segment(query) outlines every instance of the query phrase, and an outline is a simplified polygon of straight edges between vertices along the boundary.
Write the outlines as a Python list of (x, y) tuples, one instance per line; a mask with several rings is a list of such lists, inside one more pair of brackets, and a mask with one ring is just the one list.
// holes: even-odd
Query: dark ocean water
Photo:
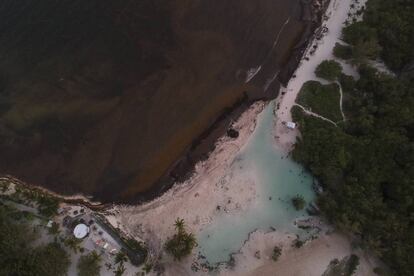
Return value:
[[(29, 183), (40, 185), (65, 194), (81, 192), (104, 201), (132, 201), (153, 195), (189, 170), (193, 164), (210, 150), (215, 138), (224, 132), (225, 123), (213, 129), (211, 125), (226, 114), (233, 117), (255, 99), (275, 97), (279, 83), (276, 73), (284, 68), (295, 47), (310, 23), (300, 19), (305, 10), (298, 0), (176, 0), (110, 0), (19, 0), (2, 0), (0, 7), (0, 173), (13, 175)], [(255, 72), (255, 68), (261, 68), (247, 84), (248, 72)]]

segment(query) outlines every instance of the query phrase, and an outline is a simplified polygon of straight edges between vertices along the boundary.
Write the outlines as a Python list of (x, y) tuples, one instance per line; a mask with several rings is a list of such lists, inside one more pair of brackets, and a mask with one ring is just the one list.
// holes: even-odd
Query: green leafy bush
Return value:
[(281, 256), (282, 250), (280, 247), (276, 246), (275, 246), (272, 253), (272, 260), (276, 262), (279, 258)]
[(345, 45), (339, 44), (341, 43), (336, 43), (334, 48), (333, 51), (334, 56), (342, 59), (347, 60), (352, 58), (352, 47)]
[(337, 62), (333, 60), (326, 60), (321, 62), (318, 66), (315, 71), (316, 76), (327, 80), (332, 81), (336, 80), (340, 75), (342, 72), (342, 66)]
[(298, 211), (304, 209), (304, 208), (306, 204), (306, 202), (302, 195), (296, 195), (296, 196), (292, 198), (292, 203), (296, 210)]
[(355, 273), (359, 265), (359, 257), (357, 255), (353, 254), (349, 257), (348, 264), (346, 274), (347, 275), (351, 276), (352, 275)]
[(92, 252), (86, 255), (82, 255), (79, 260), (77, 266), (78, 272), (78, 276), (98, 276), (100, 275), (100, 271), (101, 265), (100, 267), (101, 257), (94, 251), (92, 251)]
[(24, 222), (13, 220), (8, 209), (0, 204), (0, 275), (30, 275), (57, 276), (66, 275), (70, 262), (68, 254), (59, 244), (55, 242), (39, 246), (33, 246), (38, 237), (31, 227)]

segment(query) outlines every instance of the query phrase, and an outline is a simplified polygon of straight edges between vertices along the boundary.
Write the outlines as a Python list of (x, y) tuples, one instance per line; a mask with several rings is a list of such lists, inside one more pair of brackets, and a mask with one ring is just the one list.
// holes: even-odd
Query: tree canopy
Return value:
[(79, 260), (77, 265), (78, 271), (78, 275), (81, 276), (99, 276), (100, 274), (100, 265), (101, 257), (94, 251), (86, 255), (82, 255)]
[(31, 226), (22, 221), (16, 221), (10, 213), (16, 210), (10, 210), (7, 206), (0, 205), (0, 275), (21, 276), (29, 275), (52, 276), (66, 275), (70, 263), (68, 255), (64, 249), (59, 244), (54, 242), (49, 244), (37, 246), (32, 245), (38, 236)]
[(184, 257), (189, 255), (192, 251), (192, 250), (197, 244), (195, 237), (192, 233), (188, 233), (185, 229), (185, 224), (183, 219), (177, 218), (175, 223), (175, 227), (177, 232), (172, 238), (167, 241), (165, 245), (166, 251), (172, 255), (176, 260), (180, 260)]
[(352, 51), (352, 47), (338, 43), (336, 43), (334, 48), (333, 51), (334, 56), (345, 60), (351, 59), (352, 57), (353, 52)]
[(315, 73), (317, 77), (332, 81), (336, 80), (340, 75), (342, 71), (342, 66), (337, 62), (333, 60), (326, 60), (321, 62), (316, 69)]
[(363, 21), (355, 22), (351, 24), (343, 30), (343, 40), (353, 45), (353, 55), (358, 58), (362, 58), (367, 57), (373, 59), (380, 56), (391, 69), (398, 71), (402, 70), (409, 64), (413, 62), (414, 52), (412, 49), (414, 44), (414, 1), (388, 0), (369, 0), (364, 14)]
[[(312, 117), (306, 116), (297, 108), (292, 111), (295, 120), (299, 122), (302, 138), (298, 143), (293, 153), (293, 158), (304, 164), (319, 180), (325, 191), (318, 199), (319, 205), (328, 218), (342, 229), (354, 234), (362, 247), (370, 249), (383, 259), (397, 275), (414, 275), (414, 263), (411, 258), (414, 251), (414, 81), (412, 74), (406, 74), (414, 60), (414, 2), (394, 0), (368, 0), (363, 22), (354, 22), (343, 30), (343, 38), (352, 48), (353, 58), (360, 58), (358, 63), (360, 79), (356, 80), (343, 74), (338, 77), (344, 92), (344, 110), (347, 116), (347, 121), (338, 127)], [(367, 60), (376, 56), (375, 51), (393, 71), (397, 76), (386, 75), (369, 66)]]
[(296, 102), (311, 111), (329, 119), (335, 122), (342, 121), (342, 115), (340, 109), (340, 97), (339, 86), (335, 83), (324, 85), (317, 81), (307, 81), (302, 87), (298, 95)]
[(412, 79), (396, 78), (379, 73), (374, 69), (364, 65), (359, 68), (361, 78), (357, 81), (342, 77), (341, 80), (347, 80), (349, 85), (343, 85), (346, 100), (344, 106), (348, 121), (341, 127), (336, 127), (319, 119), (305, 116), (297, 108), (293, 114), (301, 127), (302, 138), (298, 143), (293, 153), (293, 158), (304, 164), (320, 181), (326, 192), (319, 199), (319, 205), (328, 217), (341, 228), (355, 234), (361, 241), (362, 246), (368, 247), (380, 256), (400, 275), (414, 275), (414, 266), (411, 258), (414, 251), (414, 219), (413, 215), (414, 204), (414, 83)]

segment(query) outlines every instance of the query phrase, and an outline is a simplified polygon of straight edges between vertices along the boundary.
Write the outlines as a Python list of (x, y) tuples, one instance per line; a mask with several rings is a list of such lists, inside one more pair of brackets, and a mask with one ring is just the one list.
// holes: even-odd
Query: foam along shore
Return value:
[(335, 59), (342, 64), (344, 73), (358, 78), (358, 74), (353, 66), (341, 60), (336, 59), (333, 55), (333, 49), (336, 43), (342, 43), (341, 38), (342, 29), (349, 18), (349, 14), (353, 14), (361, 7), (365, 5), (366, 0), (331, 0), (325, 16), (327, 20), (323, 22), (320, 31), (322, 38), (320, 39), (315, 38), (308, 46), (300, 63), (292, 78), (288, 83), (286, 87), (282, 88), (277, 100), (277, 108), (275, 112), (277, 118), (275, 124), (275, 135), (278, 147), (287, 153), (291, 151), (299, 134), (299, 129), (288, 130), (282, 122), (288, 122), (292, 121), (291, 108), (296, 104), (295, 101), (300, 90), (305, 82), (312, 80), (318, 81), (324, 84), (328, 83), (327, 81), (319, 78), (314, 73), (317, 66), (324, 60)]

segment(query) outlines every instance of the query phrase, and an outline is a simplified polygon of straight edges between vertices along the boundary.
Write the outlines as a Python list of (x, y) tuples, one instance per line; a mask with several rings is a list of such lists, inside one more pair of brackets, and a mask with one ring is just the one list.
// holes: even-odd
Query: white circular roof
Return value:
[(73, 233), (75, 237), (79, 239), (84, 239), (82, 238), (86, 237), (89, 232), (89, 227), (87, 225), (83, 224), (78, 224), (74, 229)]

